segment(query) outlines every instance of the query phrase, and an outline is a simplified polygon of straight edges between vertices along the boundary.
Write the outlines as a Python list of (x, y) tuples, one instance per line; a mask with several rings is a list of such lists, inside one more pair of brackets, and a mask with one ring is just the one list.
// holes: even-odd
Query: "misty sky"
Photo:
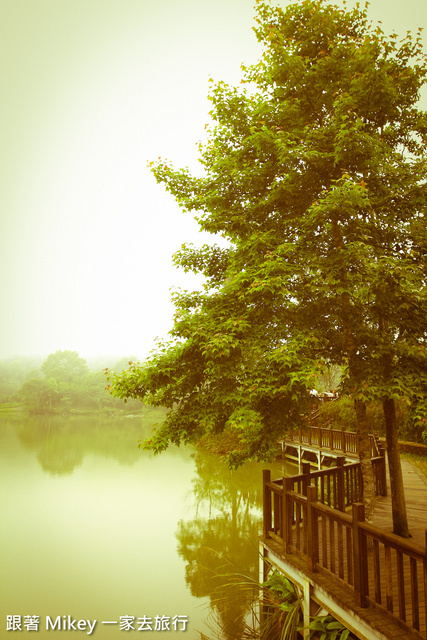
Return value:
[[(173, 308), (170, 301), (170, 288), (194, 288), (198, 280), (172, 268), (171, 257), (184, 241), (206, 242), (190, 215), (181, 213), (174, 201), (154, 179), (146, 163), (161, 156), (180, 166), (198, 167), (196, 143), (204, 137), (210, 106), (207, 96), (210, 77), (237, 85), (241, 77), (240, 63), (255, 63), (261, 52), (252, 29), (254, 13), (253, 0), (0, 0), (1, 147), (0, 196), (0, 285), (1, 306), (0, 358), (18, 355), (46, 355), (59, 349), (77, 350), (83, 357), (105, 354), (145, 356), (154, 344), (155, 336), (165, 336), (170, 327)], [(369, 15), (374, 21), (381, 20), (384, 31), (402, 34), (427, 26), (427, 2), (423, 0), (371, 0)], [(423, 93), (423, 105), (427, 108), (427, 92)], [(275, 2), (285, 7), (286, 0)]]

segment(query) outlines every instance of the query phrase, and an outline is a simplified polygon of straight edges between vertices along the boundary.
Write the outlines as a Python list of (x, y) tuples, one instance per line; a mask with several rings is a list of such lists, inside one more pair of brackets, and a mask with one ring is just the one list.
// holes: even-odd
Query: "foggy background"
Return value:
[[(160, 156), (174, 163), (198, 171), (196, 143), (204, 138), (210, 104), (207, 99), (210, 78), (238, 84), (242, 75), (240, 64), (254, 64), (262, 52), (253, 32), (255, 10), (252, 0), (44, 0), (0, 0), (1, 93), (0, 144), (0, 293), (1, 299), (0, 358), (24, 355), (43, 355), (59, 350), (75, 350), (85, 358), (105, 354), (135, 354), (142, 359), (153, 348), (155, 336), (166, 336), (173, 312), (170, 288), (195, 288), (201, 281), (172, 267), (171, 256), (185, 241), (202, 244), (210, 236), (203, 236), (191, 216), (181, 213), (174, 201), (154, 179), (146, 164)], [(373, 21), (381, 20), (386, 35), (394, 31), (403, 36), (427, 23), (427, 3), (423, 0), (372, 0), (368, 14)], [(286, 7), (286, 0), (274, 3)], [(427, 109), (426, 91), (422, 102)]]

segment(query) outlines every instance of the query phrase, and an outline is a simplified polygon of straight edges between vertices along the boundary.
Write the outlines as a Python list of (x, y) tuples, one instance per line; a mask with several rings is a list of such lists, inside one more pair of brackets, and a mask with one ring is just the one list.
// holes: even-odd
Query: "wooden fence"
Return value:
[[(427, 549), (365, 522), (364, 505), (360, 503), (362, 488), (360, 474), (360, 463), (344, 465), (340, 462), (339, 467), (310, 473), (305, 467), (305, 473), (272, 481), (268, 470), (263, 472), (264, 499), (264, 537), (274, 539), (282, 545), (284, 554), (293, 553), (306, 555), (308, 570), (314, 572), (326, 572), (349, 586), (354, 592), (355, 604), (365, 608), (371, 604), (384, 610), (395, 617), (411, 631), (416, 630), (426, 639), (427, 618)], [(378, 480), (377, 487), (381, 487), (382, 480)]]
[[(327, 428), (315, 426), (311, 426), (288, 432), (284, 439), (287, 443), (292, 442), (300, 444), (304, 444), (322, 449), (326, 448), (332, 451), (338, 451), (343, 454), (357, 455), (359, 451), (357, 434), (343, 429), (334, 429), (330, 427)], [(376, 457), (381, 455), (380, 447), (378, 439), (375, 435), (370, 435), (371, 453), (371, 457)]]

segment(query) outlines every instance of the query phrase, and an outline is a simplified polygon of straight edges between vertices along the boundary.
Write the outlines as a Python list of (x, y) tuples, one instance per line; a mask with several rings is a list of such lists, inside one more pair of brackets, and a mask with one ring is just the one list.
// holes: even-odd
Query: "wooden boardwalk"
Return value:
[[(427, 478), (422, 475), (421, 471), (406, 458), (402, 458), (401, 460), (407, 510), (407, 514), (410, 532), (412, 536), (412, 541), (423, 546), (425, 545), (425, 531), (427, 528)], [(390, 491), (388, 485), (387, 496), (376, 498), (376, 503), (374, 515), (374, 524), (382, 528), (386, 531), (392, 532), (392, 520)]]
[[(427, 511), (427, 480), (421, 473), (408, 459), (402, 458), (402, 470), (406, 501), (407, 514), (409, 529), (412, 537), (410, 541), (422, 547), (426, 547)], [(420, 621), (420, 636), (427, 639), (426, 617), (426, 600), (422, 598), (412, 607), (410, 583), (411, 585), (411, 576), (410, 565), (407, 558), (406, 562), (402, 561), (404, 571), (406, 588), (403, 598), (407, 600), (407, 609), (417, 609), (410, 612), (408, 622), (413, 623), (413, 616), (418, 614)], [(385, 531), (392, 532), (392, 516), (390, 492), (388, 487), (387, 497), (377, 497), (374, 514), (373, 523)], [(393, 585), (393, 608), (397, 613), (399, 606), (404, 607), (405, 602), (400, 606), (397, 583), (394, 578), (397, 570), (397, 558), (393, 556), (391, 580)], [(426, 578), (418, 571), (417, 579), (420, 593), (423, 593), (423, 582)], [(385, 574), (385, 562), (381, 563), (380, 579), (384, 583), (387, 578)], [(372, 580), (369, 580), (369, 593), (373, 594), (376, 590)], [(369, 550), (370, 561), (372, 562), (373, 551)]]
[[(427, 576), (419, 559), (415, 560), (405, 551), (403, 539), (397, 538), (397, 548), (392, 539), (380, 540), (366, 528), (363, 545), (367, 545), (359, 552), (367, 556), (366, 588), (367, 605), (361, 606), (355, 601), (356, 577), (356, 562), (353, 555), (354, 545), (351, 526), (345, 519), (332, 517), (318, 505), (313, 505), (314, 512), (308, 517), (308, 502), (293, 492), (288, 495), (294, 506), (284, 506), (278, 510), (278, 523), (287, 511), (290, 518), (288, 525), (283, 519), (289, 553), (284, 552), (281, 529), (275, 536), (273, 525), (268, 538), (261, 541), (264, 555), (305, 591), (307, 603), (305, 614), (306, 619), (316, 611), (313, 605), (322, 606), (349, 628), (360, 638), (368, 640), (381, 639), (427, 638), (426, 611), (426, 584)], [(412, 537), (408, 542), (416, 545), (422, 550), (426, 548), (427, 508), (427, 479), (408, 459), (402, 458), (402, 469), (405, 489), (409, 527)], [(392, 535), (391, 497), (388, 489), (387, 496), (377, 496), (372, 526)], [(310, 556), (313, 544), (310, 538), (314, 536), (318, 554)], [(314, 517), (318, 524), (306, 534)], [(310, 565), (315, 567), (314, 574), (310, 569)], [(276, 510), (278, 505), (276, 492)]]

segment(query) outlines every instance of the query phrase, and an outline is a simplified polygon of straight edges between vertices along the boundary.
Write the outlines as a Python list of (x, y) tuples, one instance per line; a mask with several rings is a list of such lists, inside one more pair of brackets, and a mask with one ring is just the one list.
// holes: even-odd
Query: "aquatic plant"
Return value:
[[(211, 602), (215, 605), (209, 616), (208, 625), (213, 635), (209, 637), (201, 633), (201, 640), (296, 640), (302, 636), (303, 620), (302, 593), (298, 586), (273, 567), (269, 561), (263, 558), (268, 567), (268, 577), (264, 582), (260, 582), (240, 573), (228, 573), (228, 584), (222, 586), (221, 594)], [(356, 638), (344, 625), (329, 614), (319, 613), (311, 618), (308, 637), (317, 640), (351, 640)], [(238, 601), (239, 605), (234, 609), (238, 614), (231, 620), (230, 613)], [(220, 614), (224, 606), (229, 614), (225, 616)]]

